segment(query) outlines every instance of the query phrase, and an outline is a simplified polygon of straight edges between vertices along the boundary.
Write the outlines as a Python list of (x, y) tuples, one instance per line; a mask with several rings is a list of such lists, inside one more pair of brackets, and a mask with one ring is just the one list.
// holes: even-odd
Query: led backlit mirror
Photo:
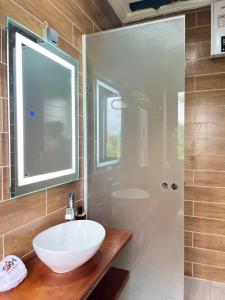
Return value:
[(54, 45), (18, 25), (13, 21), (9, 20), (8, 25), (8, 34), (10, 101), (10, 109), (11, 113), (10, 124), (11, 172), (11, 196), (16, 196), (31, 192), (48, 187), (61, 184), (78, 179), (79, 170), (78, 165), (78, 118), (78, 62), (60, 50)]

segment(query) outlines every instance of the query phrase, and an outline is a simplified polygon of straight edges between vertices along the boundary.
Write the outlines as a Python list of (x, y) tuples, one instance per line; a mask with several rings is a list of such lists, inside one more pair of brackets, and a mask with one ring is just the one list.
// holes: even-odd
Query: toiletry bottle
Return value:
[(77, 211), (76, 220), (85, 220), (86, 218), (86, 212), (84, 211), (82, 206), (78, 206)]

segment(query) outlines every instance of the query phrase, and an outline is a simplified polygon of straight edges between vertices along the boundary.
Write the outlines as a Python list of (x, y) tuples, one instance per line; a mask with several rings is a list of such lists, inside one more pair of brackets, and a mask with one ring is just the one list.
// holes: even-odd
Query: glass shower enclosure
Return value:
[(183, 250), (184, 244), (183, 229), (183, 194), (184, 190), (183, 165), (183, 157), (184, 145), (183, 137), (184, 123), (184, 35), (184, 15), (135, 25), (85, 36), (86, 52), (87, 95), (86, 104), (87, 113), (88, 205), (88, 212), (89, 218), (97, 221), (110, 228), (132, 230), (133, 234), (132, 239), (115, 261), (113, 265), (130, 270), (130, 278), (122, 294), (121, 299), (138, 300), (183, 300), (184, 259)]

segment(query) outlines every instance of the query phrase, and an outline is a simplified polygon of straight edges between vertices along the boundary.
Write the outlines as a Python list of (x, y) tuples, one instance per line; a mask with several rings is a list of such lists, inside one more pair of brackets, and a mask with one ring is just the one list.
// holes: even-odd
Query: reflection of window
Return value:
[(185, 159), (184, 158), (184, 92), (179, 92), (178, 95), (178, 158), (181, 160)]
[(120, 105), (121, 99), (119, 95), (119, 92), (107, 84), (100, 81), (96, 79), (96, 99), (97, 133), (97, 164), (99, 167), (113, 164), (118, 163), (120, 157), (121, 147), (120, 143), (121, 135), (121, 112)]

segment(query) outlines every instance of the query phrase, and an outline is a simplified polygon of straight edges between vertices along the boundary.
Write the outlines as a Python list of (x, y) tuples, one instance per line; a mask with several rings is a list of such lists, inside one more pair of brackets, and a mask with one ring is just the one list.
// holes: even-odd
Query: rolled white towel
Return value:
[(25, 278), (27, 274), (27, 270), (24, 264), (21, 259), (16, 256), (12, 255), (10, 255), (3, 258), (0, 262), (0, 292), (4, 292), (9, 290), (15, 287), (21, 283)]

